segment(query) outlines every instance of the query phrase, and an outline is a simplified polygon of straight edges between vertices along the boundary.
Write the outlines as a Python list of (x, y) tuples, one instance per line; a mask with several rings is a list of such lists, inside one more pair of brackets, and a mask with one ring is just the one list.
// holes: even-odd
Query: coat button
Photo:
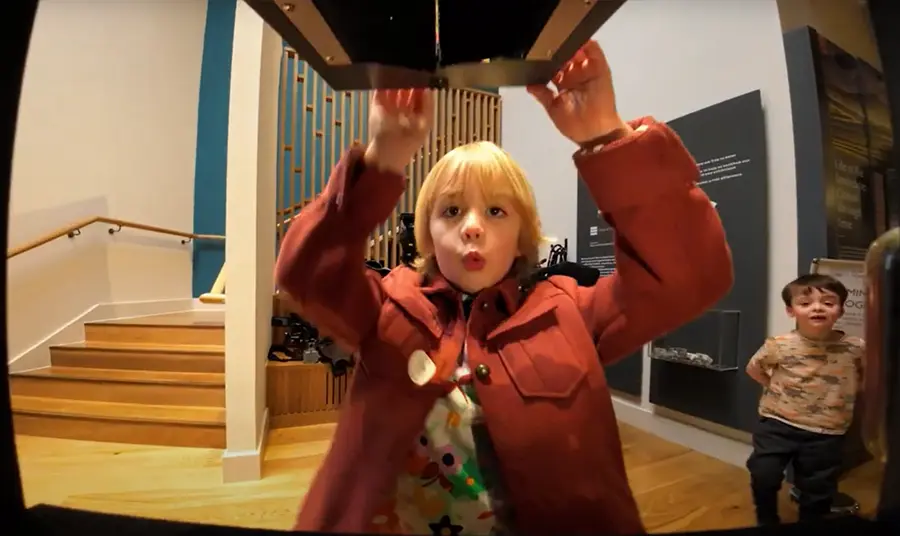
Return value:
[(475, 371), (475, 375), (478, 379), (483, 381), (488, 379), (490, 375), (490, 369), (487, 365), (482, 363), (476, 366)]

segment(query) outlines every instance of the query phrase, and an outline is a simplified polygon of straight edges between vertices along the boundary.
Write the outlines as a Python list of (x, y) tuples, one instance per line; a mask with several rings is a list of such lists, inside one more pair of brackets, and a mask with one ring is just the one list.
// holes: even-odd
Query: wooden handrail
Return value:
[[(287, 207), (277, 210), (276, 212), (281, 215), (298, 212), (304, 208), (308, 205), (312, 203), (313, 200), (308, 200), (306, 201), (299, 202)], [(284, 221), (288, 221), (294, 217), (292, 217)]]
[[(225, 293), (226, 279), (226, 266), (224, 262), (222, 267), (209, 292), (203, 294), (198, 298), (202, 303), (213, 304), (220, 304), (225, 303), (226, 297)], [(379, 243), (384, 240), (384, 235), (381, 235), (369, 241), (369, 248), (375, 247)], [(289, 224), (295, 218), (300, 214), (298, 214), (284, 220), (280, 223), (275, 226), (277, 227)], [(389, 230), (387, 234), (388, 238), (392, 237), (393, 233)]]
[(225, 296), (226, 266), (224, 262), (209, 292), (201, 295), (198, 299), (203, 303), (219, 303), (217, 304), (225, 303)]
[(225, 240), (225, 236), (192, 233), (118, 219), (98, 216), (85, 219), (74, 223), (47, 234), (24, 244), (8, 250), (7, 257), (9, 259), (65, 236), (72, 238), (79, 235), (82, 229), (95, 223), (104, 223), (118, 226), (118, 229), (109, 228), (109, 233), (113, 234), (124, 228), (131, 228), (161, 234), (179, 237), (183, 238), (182, 244), (192, 240), (216, 240), (221, 241)]
[[(284, 220), (280, 223), (276, 224), (276, 229), (285, 226), (289, 225), (295, 218), (299, 217), (300, 213), (298, 213), (293, 216)], [(379, 245), (384, 239), (384, 234), (381, 234), (374, 238), (369, 241), (369, 248), (375, 247), (377, 242)], [(388, 229), (387, 236), (389, 238), (393, 237), (393, 232)]]
[(200, 302), (206, 304), (224, 304), (226, 300), (226, 297), (224, 293), (206, 293), (202, 294), (199, 298)]

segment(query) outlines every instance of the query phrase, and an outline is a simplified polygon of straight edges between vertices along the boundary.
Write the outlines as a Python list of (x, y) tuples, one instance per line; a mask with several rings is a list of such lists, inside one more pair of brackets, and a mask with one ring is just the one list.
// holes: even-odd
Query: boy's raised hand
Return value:
[(403, 174), (406, 166), (424, 143), (432, 127), (434, 119), (434, 109), (433, 92), (429, 89), (392, 89), (388, 90), (375, 90), (371, 105), (369, 117), (369, 127), (370, 141), (365, 154), (365, 164), (384, 170), (392, 171)]
[(590, 40), (576, 52), (575, 56), (561, 68), (552, 80), (553, 88), (543, 85), (528, 85), (527, 89), (547, 111), (550, 118), (561, 133), (576, 143), (582, 145), (619, 131), (624, 135), (631, 130), (617, 113), (610, 68), (603, 52), (596, 40)]

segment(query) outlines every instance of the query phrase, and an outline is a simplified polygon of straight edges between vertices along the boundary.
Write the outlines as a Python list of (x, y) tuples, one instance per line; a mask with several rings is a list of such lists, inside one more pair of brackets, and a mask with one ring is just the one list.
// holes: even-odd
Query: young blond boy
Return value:
[[(653, 338), (695, 317), (722, 297), (732, 283), (731, 257), (717, 213), (697, 185), (698, 167), (671, 129), (648, 118), (627, 123), (617, 114), (609, 67), (599, 45), (592, 40), (554, 77), (555, 90), (543, 85), (529, 88), (559, 131), (580, 147), (574, 161), (593, 198), (616, 230), (617, 273), (582, 286), (572, 278), (536, 270), (541, 233), (534, 196), (524, 174), (507, 153), (489, 142), (454, 148), (433, 167), (418, 193), (415, 220), (418, 268), (398, 267), (382, 279), (362, 265), (369, 234), (391, 214), (405, 188), (404, 168), (425, 141), (434, 114), (431, 93), (423, 90), (376, 91), (373, 101), (369, 147), (352, 149), (335, 169), (323, 194), (303, 212), (285, 237), (278, 262), (276, 278), (314, 325), (359, 352), (359, 362), (329, 452), (308, 492), (295, 526), (299, 530), (351, 533), (470, 534), (636, 534), (644, 531), (625, 471), (617, 426), (603, 368)], [(544, 177), (561, 182), (575, 177)]]

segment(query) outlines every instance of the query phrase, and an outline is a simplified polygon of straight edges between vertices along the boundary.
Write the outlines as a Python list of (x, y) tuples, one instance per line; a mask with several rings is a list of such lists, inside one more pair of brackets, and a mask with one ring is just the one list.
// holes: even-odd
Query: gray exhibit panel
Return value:
[(700, 187), (707, 193), (720, 215), (733, 254), (735, 283), (728, 295), (697, 319), (653, 341), (651, 349), (651, 371), (650, 400), (653, 404), (726, 426), (749, 431), (756, 420), (756, 412), (760, 389), (743, 371), (748, 360), (763, 343), (767, 333), (768, 293), (768, 182), (765, 125), (760, 92), (754, 91), (673, 120), (669, 124), (680, 136), (700, 167)]
[(636, 397), (640, 397), (642, 388), (643, 364), (643, 356), (642, 351), (638, 351), (605, 368), (607, 383), (610, 389)]

